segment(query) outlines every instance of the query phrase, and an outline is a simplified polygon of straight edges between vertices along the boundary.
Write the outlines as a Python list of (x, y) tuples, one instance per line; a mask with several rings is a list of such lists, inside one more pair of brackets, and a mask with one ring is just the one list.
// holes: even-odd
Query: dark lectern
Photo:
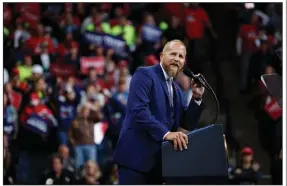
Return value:
[(200, 129), (196, 129), (188, 134), (189, 141), (188, 145), (188, 149), (183, 151), (174, 151), (172, 143), (168, 142), (164, 142), (162, 145), (162, 172), (164, 180), (166, 184), (208, 184), (212, 185), (219, 184), (227, 184), (228, 180), (228, 162), (225, 145), (223, 130), (221, 125), (211, 125)]

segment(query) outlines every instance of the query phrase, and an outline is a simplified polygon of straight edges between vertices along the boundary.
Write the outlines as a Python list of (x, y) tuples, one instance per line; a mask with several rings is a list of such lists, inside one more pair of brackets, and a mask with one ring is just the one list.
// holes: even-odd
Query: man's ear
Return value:
[(163, 61), (163, 55), (164, 55), (162, 51), (160, 54), (160, 61)]

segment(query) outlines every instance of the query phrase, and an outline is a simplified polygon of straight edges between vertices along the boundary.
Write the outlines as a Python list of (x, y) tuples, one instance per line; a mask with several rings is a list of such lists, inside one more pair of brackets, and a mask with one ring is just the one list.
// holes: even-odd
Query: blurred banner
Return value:
[(86, 75), (87, 74), (89, 69), (91, 68), (95, 68), (98, 74), (103, 74), (104, 70), (104, 67), (105, 61), (104, 57), (81, 57), (80, 60), (81, 69), (81, 73)]
[(122, 57), (127, 57), (128, 55), (129, 49), (124, 40), (120, 37), (118, 37), (103, 33), (91, 32), (85, 32), (83, 38), (85, 43), (94, 44), (95, 44), (102, 47), (106, 49), (111, 48), (114, 50), (116, 55)]
[(141, 31), (141, 35), (143, 40), (148, 42), (155, 43), (159, 41), (160, 41), (162, 33), (162, 31), (156, 27), (151, 25), (146, 24), (144, 25), (143, 26)]
[(54, 63), (56, 64), (51, 64), (50, 71), (54, 76), (59, 77), (66, 77), (75, 76), (76, 74), (75, 69), (73, 65), (65, 64), (60, 64)]
[(28, 118), (24, 127), (30, 131), (40, 135), (48, 135), (49, 130), (47, 129), (52, 125), (50, 120), (36, 114), (31, 114)]

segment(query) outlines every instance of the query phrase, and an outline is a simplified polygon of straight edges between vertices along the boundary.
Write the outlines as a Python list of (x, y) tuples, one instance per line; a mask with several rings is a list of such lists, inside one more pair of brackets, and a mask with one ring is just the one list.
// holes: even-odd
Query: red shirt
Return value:
[(3, 17), (4, 25), (10, 25), (11, 23), (12, 16), (11, 11), (11, 10), (7, 4), (6, 5), (4, 4), (3, 10), (4, 8), (3, 13)]
[(8, 93), (8, 96), (9, 100), (14, 108), (17, 110), (19, 109), (22, 102), (22, 96), (21, 94), (14, 91), (10, 91), (12, 92)]
[(17, 12), (19, 12), (23, 21), (29, 23), (31, 28), (35, 28), (37, 24), (40, 20), (40, 13), (41, 15), (40, 4), (38, 3), (16, 3), (14, 7), (14, 11)]
[(258, 35), (258, 31), (256, 26), (255, 25), (245, 24), (240, 27), (239, 36), (240, 37), (242, 38), (242, 51), (249, 52), (254, 52), (256, 50), (255, 39), (256, 39)]
[(186, 29), (186, 33), (190, 40), (191, 39), (198, 39), (203, 37), (204, 35), (204, 30), (205, 26), (209, 23), (209, 19), (207, 14), (204, 9), (200, 8), (194, 9), (187, 8), (186, 10), (185, 8), (185, 15)]
[(39, 54), (40, 50), (40, 48), (39, 48), (41, 43), (45, 42), (49, 43), (48, 44), (49, 53), (51, 54), (55, 52), (55, 49), (51, 38), (37, 37), (33, 37), (29, 38), (26, 42), (27, 43), (25, 43), (28, 48), (32, 49), (35, 54)]
[(182, 21), (184, 17), (184, 7), (183, 3), (166, 3), (164, 8), (165, 10), (165, 14), (171, 16), (169, 15), (175, 16), (181, 19)]
[(110, 26), (113, 27), (119, 24), (119, 20), (116, 18), (111, 20), (110, 21)]
[(78, 48), (78, 43), (73, 41), (70, 42), (66, 44), (64, 43), (59, 44), (57, 50), (58, 54), (62, 57), (68, 54), (69, 52), (70, 54), (70, 50), (72, 46)]
[(40, 14), (41, 10), (40, 9), (40, 4), (38, 3), (15, 3), (14, 7), (14, 11), (17, 12), (29, 12), (31, 13)]

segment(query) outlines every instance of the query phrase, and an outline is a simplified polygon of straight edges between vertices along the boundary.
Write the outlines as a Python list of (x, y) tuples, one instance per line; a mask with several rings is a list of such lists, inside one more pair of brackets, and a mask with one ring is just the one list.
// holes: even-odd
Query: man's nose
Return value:
[(179, 62), (180, 60), (179, 56), (175, 56), (174, 61)]

